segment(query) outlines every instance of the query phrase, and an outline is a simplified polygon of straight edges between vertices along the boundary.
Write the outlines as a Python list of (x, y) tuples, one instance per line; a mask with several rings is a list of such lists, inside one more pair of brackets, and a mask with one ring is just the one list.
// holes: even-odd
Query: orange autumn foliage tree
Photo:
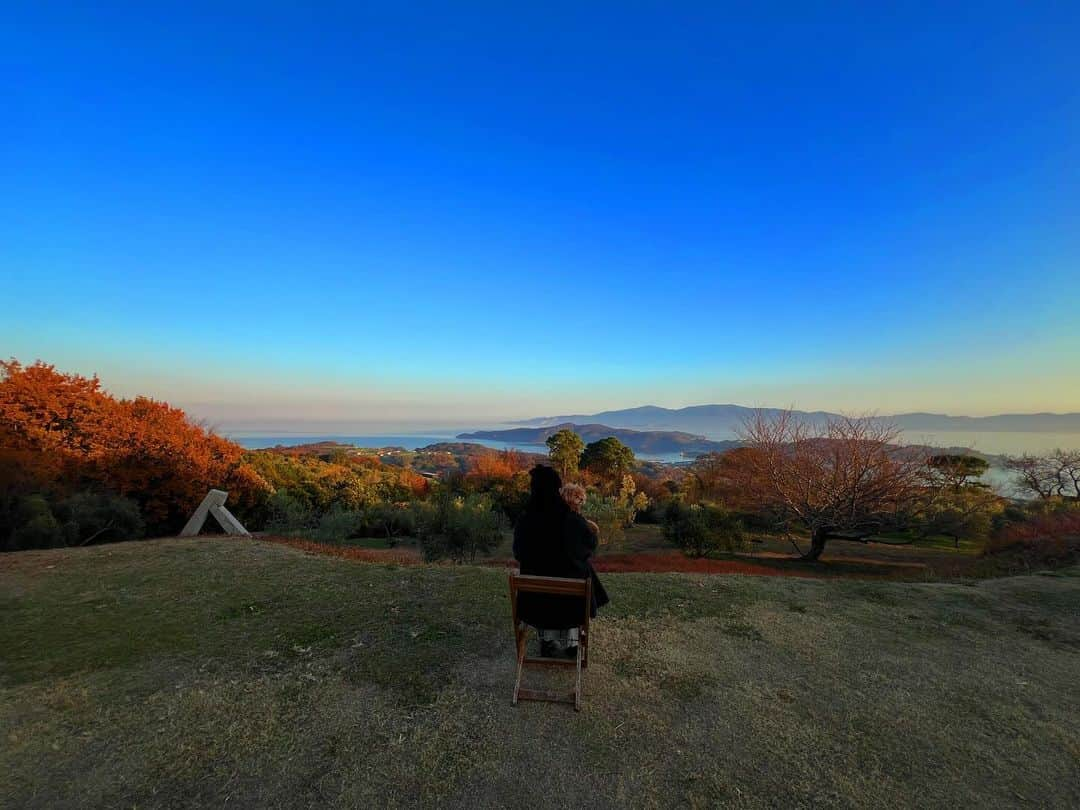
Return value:
[(513, 493), (527, 489), (527, 471), (531, 463), (523, 454), (515, 450), (510, 450), (484, 452), (473, 456), (469, 462), (469, 468), (464, 480), (467, 489), (472, 491)]
[(417, 497), (421, 497), (428, 494), (431, 488), (429, 480), (423, 476), (411, 470), (403, 470), (399, 475), (398, 479), (401, 485), (407, 488), (411, 495)]
[(500, 452), (482, 453), (472, 457), (468, 474), (469, 478), (486, 480), (507, 479), (524, 469), (525, 465), (520, 454), (510, 450)]
[(482, 493), (490, 496), (499, 509), (513, 520), (522, 510), (528, 493), (529, 479), (527, 472), (531, 462), (522, 454), (514, 450), (492, 451), (479, 452), (469, 459), (468, 471), (461, 480), (460, 489), (463, 493)]
[(266, 494), (270, 487), (243, 459), (243, 448), (190, 422), (182, 410), (148, 398), (117, 399), (102, 389), (98, 378), (63, 373), (40, 361), (26, 367), (13, 359), (0, 365), (0, 486), (26, 491), (30, 489), (58, 494), (98, 488), (131, 498), (139, 504), (151, 532), (176, 531), (210, 488), (225, 488), (230, 494), (230, 504), (242, 512)]

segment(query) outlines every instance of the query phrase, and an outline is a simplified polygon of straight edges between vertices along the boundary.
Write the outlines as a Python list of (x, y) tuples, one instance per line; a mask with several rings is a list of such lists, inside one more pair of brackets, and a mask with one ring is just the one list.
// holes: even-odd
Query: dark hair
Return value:
[(545, 514), (559, 514), (568, 508), (560, 494), (561, 484), (561, 479), (557, 471), (549, 466), (537, 464), (530, 472), (530, 496), (527, 509), (536, 517)]

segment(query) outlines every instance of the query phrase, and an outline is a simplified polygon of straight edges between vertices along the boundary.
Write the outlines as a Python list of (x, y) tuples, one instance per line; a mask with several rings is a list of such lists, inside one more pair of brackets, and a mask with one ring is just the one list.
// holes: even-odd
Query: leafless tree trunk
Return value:
[(1057, 449), (1050, 454), (1049, 459), (1054, 468), (1057, 485), (1057, 494), (1063, 497), (1080, 498), (1080, 450), (1068, 450)]
[[(1006, 458), (1005, 467), (1015, 474), (1014, 483), (1020, 489), (1040, 499), (1047, 499), (1061, 493), (1062, 485), (1063, 466), (1052, 457), (1047, 457), (1024, 454), (1024, 455)], [(1061, 451), (1057, 451), (1061, 456), (1066, 455)]]

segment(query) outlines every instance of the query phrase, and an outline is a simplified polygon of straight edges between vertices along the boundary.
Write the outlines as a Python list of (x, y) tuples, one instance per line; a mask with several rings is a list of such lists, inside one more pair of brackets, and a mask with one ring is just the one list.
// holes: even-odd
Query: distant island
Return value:
[[(713, 404), (671, 409), (651, 405), (597, 413), (534, 418), (512, 422), (519, 425), (535, 427), (555, 427), (567, 424), (605, 425), (609, 428), (654, 431), (674, 431), (700, 440), (704, 435), (732, 434), (759, 410), (771, 417), (781, 413), (783, 409), (771, 408), (759, 409), (731, 404)], [(902, 430), (910, 432), (962, 431), (967, 432), (1033, 432), (1066, 433), (1080, 432), (1080, 413), (1003, 414), (983, 417), (958, 416), (917, 412), (883, 416)], [(839, 414), (822, 411), (793, 411), (796, 416), (814, 423), (822, 423)]]
[(738, 441), (714, 441), (699, 435), (680, 431), (642, 431), (599, 424), (581, 424), (566, 422), (548, 426), (479, 431), (459, 434), (457, 438), (465, 440), (470, 439), (492, 440), (513, 443), (543, 445), (548, 437), (563, 429), (568, 429), (578, 434), (587, 443), (614, 436), (636, 453), (661, 454), (682, 453), (690, 457), (709, 452), (721, 452), (741, 445)]
[[(689, 458), (712, 452), (724, 452), (744, 445), (740, 440), (710, 440), (704, 437), (677, 431), (640, 431), (597, 424), (564, 423), (545, 427), (478, 431), (460, 434), (457, 438), (489, 440), (511, 443), (543, 445), (548, 437), (563, 429), (568, 429), (578, 434), (587, 443), (614, 436), (636, 453), (659, 454), (681, 453)], [(908, 446), (929, 453), (969, 455), (983, 459), (993, 466), (1000, 466), (1006, 458), (1001, 455), (981, 452), (962, 446), (934, 446), (913, 444)], [(428, 446), (423, 451), (453, 450), (459, 452), (466, 448), (481, 448), (477, 445), (463, 444), (441, 444)], [(534, 460), (542, 460), (542, 456), (536, 456)]]

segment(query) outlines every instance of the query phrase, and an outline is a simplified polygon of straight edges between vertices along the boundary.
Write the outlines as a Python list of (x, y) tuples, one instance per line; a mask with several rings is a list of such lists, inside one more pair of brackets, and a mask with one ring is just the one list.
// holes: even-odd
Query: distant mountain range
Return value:
[(692, 456), (707, 452), (728, 450), (739, 445), (737, 441), (714, 441), (701, 436), (685, 432), (656, 430), (642, 431), (599, 424), (580, 424), (565, 422), (554, 425), (497, 430), (480, 431), (459, 434), (457, 438), (465, 440), (472, 439), (481, 439), (523, 444), (543, 445), (547, 438), (563, 429), (569, 429), (576, 433), (587, 443), (614, 436), (637, 453), (658, 454), (682, 453)]
[[(556, 427), (570, 423), (580, 425), (596, 425), (642, 431), (673, 431), (699, 439), (704, 436), (731, 436), (759, 409), (768, 415), (780, 414), (783, 409), (771, 408), (760, 409), (730, 404), (715, 404), (672, 409), (655, 406), (645, 406), (586, 415), (571, 415), (537, 418), (513, 422), (518, 425), (537, 427)], [(928, 413), (905, 413), (886, 417), (906, 432), (962, 431), (967, 432), (1038, 432), (1067, 433), (1080, 432), (1080, 413), (1064, 413), (1006, 414), (983, 417), (956, 416)], [(837, 414), (821, 411), (793, 411), (800, 417), (812, 422), (823, 422)]]

